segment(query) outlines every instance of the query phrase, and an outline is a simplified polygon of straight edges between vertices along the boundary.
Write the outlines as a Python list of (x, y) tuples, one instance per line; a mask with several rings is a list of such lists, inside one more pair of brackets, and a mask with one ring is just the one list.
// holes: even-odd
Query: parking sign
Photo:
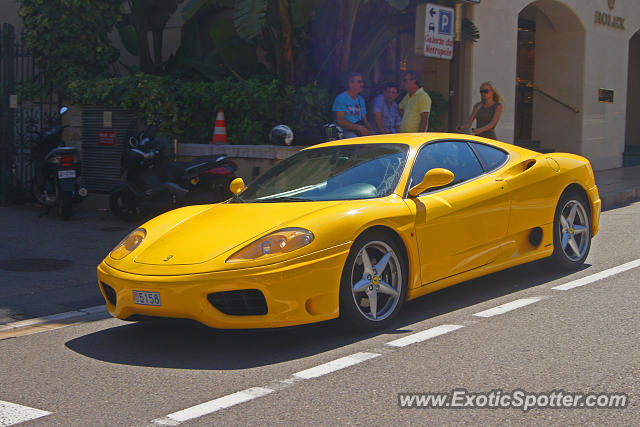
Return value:
[(430, 3), (426, 4), (426, 14), (424, 44), (424, 55), (428, 57), (432, 57), (444, 59), (452, 59), (453, 53), (454, 9)]

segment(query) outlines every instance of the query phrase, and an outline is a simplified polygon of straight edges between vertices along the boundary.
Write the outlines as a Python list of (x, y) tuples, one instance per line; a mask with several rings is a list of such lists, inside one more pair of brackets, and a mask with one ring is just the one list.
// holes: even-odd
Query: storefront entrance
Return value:
[(518, 17), (518, 36), (516, 80), (514, 143), (543, 151), (558, 151), (580, 153), (582, 134), (582, 113), (585, 46), (585, 30), (580, 20), (570, 8), (556, 1), (535, 1), (522, 10)]
[(640, 76), (640, 32), (637, 32), (629, 41), (628, 75), (627, 88), (626, 122), (625, 143), (625, 150), (623, 154), (623, 166), (631, 166), (640, 165), (640, 79), (637, 78)]

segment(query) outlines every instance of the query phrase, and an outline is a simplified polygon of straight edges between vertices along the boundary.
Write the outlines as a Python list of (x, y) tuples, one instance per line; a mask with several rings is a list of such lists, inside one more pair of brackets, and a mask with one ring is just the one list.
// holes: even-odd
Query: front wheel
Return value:
[(112, 192), (109, 199), (110, 210), (114, 216), (120, 219), (131, 222), (140, 220), (146, 215), (146, 211), (140, 208), (135, 196), (127, 187), (120, 188)]
[(554, 218), (553, 231), (553, 237), (554, 249), (551, 259), (552, 263), (557, 267), (564, 270), (576, 268), (583, 264), (589, 252), (592, 235), (591, 231), (590, 210), (588, 202), (583, 195), (573, 192), (569, 192), (562, 195), (557, 206)]
[(340, 319), (347, 327), (362, 331), (371, 331), (387, 327), (400, 310), (405, 299), (408, 275), (406, 265), (398, 244), (385, 233), (375, 231), (365, 233), (356, 240), (351, 249), (343, 270), (340, 289)]

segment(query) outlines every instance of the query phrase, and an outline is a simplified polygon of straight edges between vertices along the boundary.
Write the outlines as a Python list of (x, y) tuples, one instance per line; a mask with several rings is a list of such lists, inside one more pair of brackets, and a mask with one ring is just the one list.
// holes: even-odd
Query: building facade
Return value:
[(498, 139), (511, 142), (538, 140), (541, 148), (580, 154), (589, 158), (596, 170), (623, 166), (623, 153), (640, 147), (640, 2), (634, 0), (482, 0), (480, 4), (472, 6), (469, 12), (482, 37), (466, 52), (468, 68), (465, 114), (478, 97), (476, 93), (481, 83), (488, 80), (493, 82), (505, 100), (504, 112), (496, 130)]

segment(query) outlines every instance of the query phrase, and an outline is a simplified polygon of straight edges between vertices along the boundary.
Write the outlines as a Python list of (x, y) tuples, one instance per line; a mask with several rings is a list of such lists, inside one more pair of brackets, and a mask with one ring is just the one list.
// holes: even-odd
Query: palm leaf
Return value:
[(261, 35), (268, 4), (268, 0), (238, 0), (235, 7), (233, 15), (234, 22), (237, 34), (244, 39), (249, 40)]
[(462, 26), (461, 30), (462, 34), (462, 39), (470, 41), (475, 42), (480, 38), (479, 29), (473, 24), (474, 23), (465, 17), (462, 21)]
[(397, 10), (402, 11), (407, 8), (410, 2), (410, 0), (386, 0), (387, 3), (392, 7)]

